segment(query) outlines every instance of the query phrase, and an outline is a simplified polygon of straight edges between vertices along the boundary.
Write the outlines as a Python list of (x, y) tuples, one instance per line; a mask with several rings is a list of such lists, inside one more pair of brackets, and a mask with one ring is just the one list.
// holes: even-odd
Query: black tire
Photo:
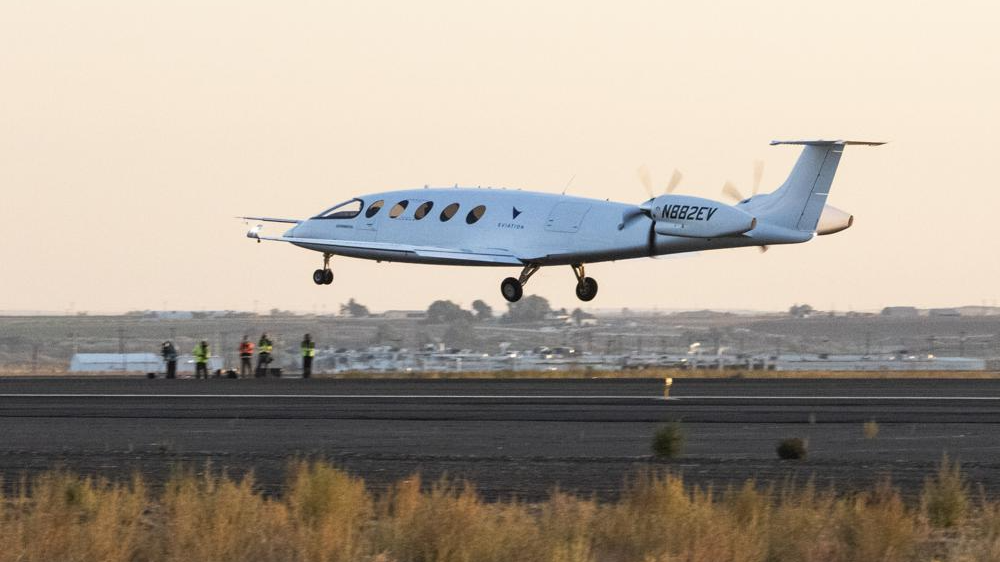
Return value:
[(576, 289), (576, 296), (582, 301), (590, 301), (594, 299), (598, 291), (598, 283), (592, 278), (586, 277), (578, 283)]
[(508, 302), (515, 302), (521, 299), (523, 295), (523, 288), (520, 282), (516, 279), (512, 277), (508, 277), (501, 282), (501, 294)]
[(313, 274), (313, 280), (315, 284), (320, 285), (325, 284), (325, 271), (321, 269), (316, 269)]
[(328, 269), (327, 268), (324, 272), (324, 277), (323, 284), (328, 285), (332, 284), (334, 277), (332, 270)]

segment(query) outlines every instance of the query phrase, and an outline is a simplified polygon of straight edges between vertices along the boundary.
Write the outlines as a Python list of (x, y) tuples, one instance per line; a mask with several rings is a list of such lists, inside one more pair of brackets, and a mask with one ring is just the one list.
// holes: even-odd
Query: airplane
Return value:
[(732, 248), (804, 243), (816, 236), (833, 234), (852, 227), (854, 216), (825, 203), (844, 148), (849, 145), (878, 146), (881, 142), (834, 140), (771, 141), (770, 145), (802, 145), (802, 151), (787, 180), (772, 193), (755, 194), (745, 198), (728, 182), (722, 191), (739, 200), (734, 206), (701, 197), (671, 193), (681, 177), (676, 173), (665, 193), (637, 205), (610, 201), (532, 191), (450, 187), (401, 190), (358, 196), (304, 220), (263, 217), (237, 217), (245, 220), (295, 225), (279, 237), (262, 235), (263, 223), (252, 227), (245, 236), (254, 240), (287, 242), (323, 254), (323, 267), (312, 274), (316, 285), (330, 285), (334, 279), (329, 260), (335, 255), (381, 261), (444, 265), (522, 267), (519, 277), (506, 277), (501, 284), (501, 295), (509, 302), (518, 302), (528, 281), (541, 267), (570, 265), (576, 278), (576, 296), (584, 302), (596, 298), (598, 282), (585, 274), (585, 264)]

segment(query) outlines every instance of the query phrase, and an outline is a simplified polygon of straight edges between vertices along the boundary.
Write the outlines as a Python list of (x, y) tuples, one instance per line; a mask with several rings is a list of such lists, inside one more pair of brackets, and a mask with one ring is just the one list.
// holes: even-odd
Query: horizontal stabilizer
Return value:
[(824, 140), (818, 139), (816, 140), (772, 140), (769, 145), (797, 145), (820, 146), (839, 146), (854, 145), (877, 146), (885, 144), (885, 142), (875, 141), (840, 140)]

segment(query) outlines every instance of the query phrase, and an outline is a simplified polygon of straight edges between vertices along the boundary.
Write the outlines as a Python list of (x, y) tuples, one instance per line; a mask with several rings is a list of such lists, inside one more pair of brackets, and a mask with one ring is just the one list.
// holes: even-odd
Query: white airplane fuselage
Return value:
[[(633, 221), (621, 227), (623, 214), (636, 207), (631, 204), (546, 193), (515, 190), (467, 188), (427, 188), (377, 193), (358, 197), (363, 206), (361, 212), (352, 218), (309, 218), (284, 234), (297, 240), (315, 238), (318, 242), (297, 241), (292, 243), (305, 248), (352, 257), (395, 262), (509, 267), (512, 263), (434, 257), (411, 252), (341, 245), (333, 249), (319, 240), (337, 240), (451, 248), (479, 253), (502, 252), (527, 258), (533, 263), (544, 266), (599, 262), (723, 248), (791, 242), (778, 239), (770, 240), (744, 236), (709, 239), (659, 235), (651, 237), (649, 221)], [(485, 207), (485, 213), (471, 225), (466, 221), (469, 211), (481, 205)], [(414, 212), (425, 202), (433, 203), (431, 209), (420, 219), (415, 219)], [(449, 220), (441, 220), (441, 211), (453, 204), (460, 206)], [(402, 201), (407, 202), (405, 211), (391, 219), (388, 212)], [(365, 216), (369, 206), (378, 201), (385, 202), (372, 217)]]
[(687, 195), (663, 194), (639, 205), (539, 192), (504, 189), (458, 188), (429, 188), (382, 192), (359, 196), (305, 220), (250, 217), (244, 219), (295, 224), (280, 237), (261, 235), (262, 224), (246, 233), (251, 239), (286, 242), (324, 254), (323, 267), (312, 274), (314, 283), (324, 285), (334, 281), (329, 259), (336, 255), (382, 261), (447, 265), (523, 267), (519, 278), (508, 277), (500, 284), (503, 297), (512, 302), (521, 298), (523, 286), (541, 266), (570, 265), (577, 279), (577, 297), (588, 302), (597, 294), (597, 281), (585, 275), (584, 264), (727, 248), (802, 243), (818, 235), (837, 233), (851, 226), (854, 216), (825, 204), (845, 145), (881, 143), (815, 140), (771, 143), (803, 145), (802, 153), (784, 184), (772, 192), (752, 196), (734, 205)]

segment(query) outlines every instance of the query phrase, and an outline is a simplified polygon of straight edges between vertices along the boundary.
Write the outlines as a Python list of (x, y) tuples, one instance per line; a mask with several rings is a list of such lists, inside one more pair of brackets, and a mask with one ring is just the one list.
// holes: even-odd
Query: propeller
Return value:
[[(644, 164), (638, 168), (637, 173), (638, 177), (646, 192), (649, 200), (655, 198), (652, 176), (648, 167)], [(678, 186), (683, 178), (683, 174), (675, 168), (670, 179), (662, 194), (671, 194)]]
[[(750, 199), (758, 194), (761, 183), (763, 177), (764, 165), (763, 161), (758, 160), (754, 162), (752, 191)], [(722, 194), (732, 199), (737, 202), (741, 202), (747, 199), (743, 195), (733, 182), (728, 181), (723, 185)], [(759, 251), (763, 253), (767, 252), (770, 247), (766, 245), (758, 246)]]
[[(751, 198), (758, 194), (763, 176), (764, 166), (763, 161), (758, 160), (754, 162), (753, 179)], [(727, 180), (722, 189), (722, 194), (738, 202), (740, 202), (746, 199), (733, 182)]]

